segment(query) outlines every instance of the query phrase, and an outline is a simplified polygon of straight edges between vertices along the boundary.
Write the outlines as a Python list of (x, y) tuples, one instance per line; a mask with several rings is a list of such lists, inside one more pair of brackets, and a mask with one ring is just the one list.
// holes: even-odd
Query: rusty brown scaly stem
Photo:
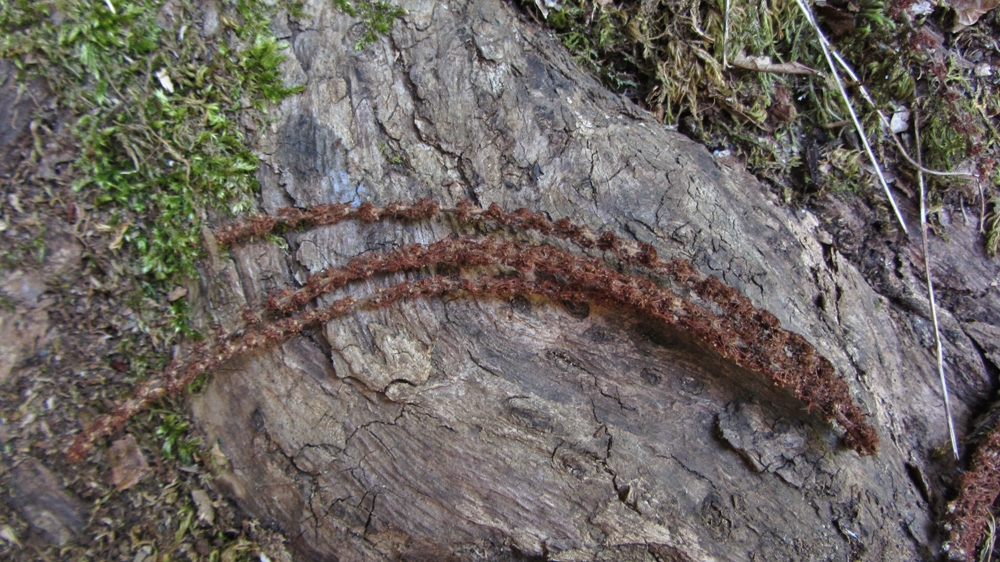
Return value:
[[(329, 224), (351, 219), (373, 222), (384, 219), (427, 220), (443, 212), (452, 213), (460, 225), (488, 221), (507, 228), (565, 239), (582, 248), (595, 248), (612, 254), (623, 263), (642, 270), (637, 273), (618, 273), (597, 259), (581, 257), (546, 244), (529, 244), (497, 239), (462, 236), (424, 245), (410, 245), (390, 253), (371, 253), (356, 257), (346, 267), (329, 269), (311, 277), (304, 287), (271, 295), (268, 302), (273, 309), (290, 312), (338, 288), (377, 275), (416, 270), (431, 266), (505, 266), (517, 270), (523, 277), (512, 279), (481, 276), (476, 279), (452, 280), (436, 275), (413, 283), (403, 282), (361, 299), (366, 306), (383, 306), (401, 298), (436, 295), (460, 289), (472, 295), (511, 296), (537, 293), (550, 298), (569, 298), (629, 308), (643, 315), (684, 330), (741, 367), (762, 373), (777, 386), (791, 390), (804, 404), (845, 429), (844, 444), (863, 455), (877, 452), (878, 438), (831, 365), (801, 336), (781, 329), (777, 319), (768, 312), (756, 310), (746, 298), (714, 277), (702, 275), (687, 261), (660, 261), (651, 245), (622, 240), (609, 232), (597, 235), (564, 219), (552, 222), (545, 215), (522, 209), (508, 214), (495, 205), (484, 211), (464, 202), (454, 209), (441, 209), (435, 202), (423, 201), (415, 205), (396, 203), (381, 208), (367, 203), (356, 208), (343, 205), (326, 205), (304, 210), (283, 210), (275, 217), (259, 217), (221, 229), (216, 239), (225, 243), (268, 233), (280, 225), (291, 228)], [(178, 393), (191, 381), (235, 355), (283, 341), (310, 325), (326, 321), (357, 307), (358, 301), (342, 298), (328, 307), (249, 326), (246, 331), (222, 339), (210, 348), (197, 350), (185, 364), (168, 368), (161, 376), (140, 386), (134, 398), (127, 401), (79, 435), (69, 455), (77, 461), (101, 438), (164, 395)], [(694, 294), (701, 305), (656, 282), (669, 282), (683, 294)], [(708, 303), (714, 303), (722, 313), (713, 312)]]
[(1000, 420), (997, 426), (993, 427), (981, 441), (970, 463), (968, 471), (962, 473), (957, 483), (959, 492), (957, 498), (949, 504), (944, 519), (944, 526), (950, 537), (943, 547), (952, 559), (969, 560), (975, 556), (977, 546), (983, 541), (988, 521), (991, 516), (990, 510), (1000, 495)]

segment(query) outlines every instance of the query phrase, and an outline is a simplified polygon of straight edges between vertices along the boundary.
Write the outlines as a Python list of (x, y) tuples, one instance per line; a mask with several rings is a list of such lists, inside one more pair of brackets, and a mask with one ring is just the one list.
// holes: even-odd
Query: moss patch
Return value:
[[(665, 0), (637, 3), (567, 0), (559, 10), (549, 11), (547, 22), (579, 60), (609, 87), (629, 97), (655, 114), (662, 122), (715, 149), (737, 151), (756, 175), (775, 184), (788, 197), (809, 198), (829, 191), (859, 195), (875, 209), (884, 208), (882, 190), (876, 186), (868, 159), (858, 151), (858, 138), (828, 70), (816, 33), (794, 0), (759, 3), (737, 1)], [(823, 31), (856, 72), (861, 82), (846, 85), (881, 164), (895, 173), (899, 186), (905, 191), (916, 185), (916, 171), (905, 161), (875, 110), (889, 117), (909, 113), (909, 127), (899, 135), (909, 155), (916, 157), (913, 123), (919, 114), (923, 157), (926, 167), (944, 171), (959, 169), (978, 175), (983, 184), (987, 201), (1000, 195), (993, 172), (1000, 149), (997, 120), (1000, 113), (998, 23), (992, 14), (955, 37), (941, 32), (946, 15), (942, 9), (928, 15), (915, 14), (904, 1), (890, 5), (874, 0), (833, 1), (810, 4)], [(970, 200), (981, 197), (978, 188), (966, 180), (928, 177), (934, 199), (946, 200), (955, 192)], [(817, 73), (791, 74), (761, 71), (748, 68), (760, 62), (782, 65), (798, 64)], [(986, 237), (998, 240), (997, 221), (992, 221)], [(863, 101), (861, 85), (871, 94), (875, 108)], [(534, 2), (525, 2), (526, 10), (536, 10)]]
[(75, 189), (93, 193), (97, 203), (112, 210), (111, 227), (121, 243), (138, 253), (137, 272), (161, 281), (192, 272), (200, 253), (200, 227), (210, 209), (236, 213), (251, 207), (257, 161), (241, 131), (248, 124), (261, 119), (266, 106), (298, 91), (283, 84), (278, 68), (285, 45), (276, 40), (267, 25), (275, 10), (260, 0), (221, 1), (213, 18), (218, 25), (191, 26), (195, 6), (187, 2), (58, 0), (49, 4), (27, 0), (0, 1), (0, 55), (15, 62), (24, 77), (43, 77), (58, 96), (59, 109), (76, 117), (72, 130), (81, 149), (75, 161)]

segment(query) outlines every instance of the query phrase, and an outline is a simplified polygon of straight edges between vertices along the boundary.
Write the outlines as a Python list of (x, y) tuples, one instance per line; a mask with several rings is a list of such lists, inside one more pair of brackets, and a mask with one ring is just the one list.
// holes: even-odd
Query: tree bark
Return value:
[[(499, 0), (453, 2), (401, 1), (408, 13), (387, 38), (359, 51), (360, 24), (321, 1), (307, 1), (305, 19), (284, 29), (293, 51), (283, 70), (306, 91), (285, 101), (260, 135), (262, 210), (339, 202), (436, 200), (450, 206), (465, 198), (510, 210), (523, 207), (652, 244), (662, 257), (687, 259), (778, 317), (784, 328), (802, 335), (832, 362), (881, 436), (881, 453), (866, 458), (837, 446), (838, 429), (806, 411), (794, 397), (681, 334), (665, 331), (635, 313), (611, 307), (566, 305), (533, 298), (507, 300), (467, 297), (410, 300), (386, 309), (356, 312), (278, 346), (226, 362), (192, 406), (197, 423), (225, 455), (216, 484), (252, 515), (281, 530), (300, 559), (504, 559), (546, 556), (555, 560), (910, 560), (934, 557), (941, 541), (933, 522), (950, 495), (956, 466), (938, 451), (948, 446), (927, 304), (921, 288), (919, 244), (892, 249), (846, 243), (871, 226), (845, 204), (829, 201), (822, 216), (783, 205), (740, 166), (661, 126), (646, 112), (609, 93), (574, 65), (555, 39)], [(203, 326), (240, 327), (242, 307), (261, 308), (268, 292), (302, 283), (309, 274), (359, 254), (450, 237), (454, 224), (437, 220), (417, 224), (348, 222), (286, 234), (287, 248), (263, 239), (238, 246), (214, 259), (196, 292)], [(990, 396), (1000, 323), (995, 264), (983, 258), (972, 226), (952, 223), (950, 245), (935, 240), (934, 272), (950, 292), (942, 316), (957, 425), (964, 429)], [(401, 276), (349, 287), (337, 295), (364, 294)]]

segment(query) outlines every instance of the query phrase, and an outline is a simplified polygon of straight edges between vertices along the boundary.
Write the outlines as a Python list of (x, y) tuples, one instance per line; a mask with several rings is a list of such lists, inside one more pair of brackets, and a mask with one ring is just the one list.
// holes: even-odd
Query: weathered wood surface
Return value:
[[(948, 495), (952, 467), (932, 453), (947, 442), (925, 299), (921, 295), (918, 250), (867, 252), (849, 244), (857, 216), (847, 209), (830, 211), (842, 221), (823, 225), (812, 214), (784, 206), (736, 164), (718, 161), (706, 149), (664, 129), (641, 110), (609, 94), (575, 67), (557, 42), (498, 0), (473, 0), (457, 3), (401, 2), (409, 13), (387, 39), (358, 52), (355, 22), (321, 1), (306, 2), (306, 25), (283, 29), (295, 52), (284, 67), (291, 82), (305, 84), (306, 92), (283, 103), (262, 139), (262, 210), (330, 202), (436, 199), (449, 206), (463, 198), (511, 209), (525, 207), (654, 244), (662, 256), (687, 258), (779, 317), (784, 327), (803, 335), (834, 363), (881, 434), (881, 454), (864, 458), (837, 447), (837, 431), (809, 414), (787, 393), (773, 391), (760, 375), (738, 369), (687, 339), (620, 310), (557, 305), (539, 300), (431, 299), (353, 315), (271, 350), (230, 361), (192, 405), (196, 421), (230, 460), (216, 484), (251, 514), (283, 531), (300, 559), (489, 559), (544, 555), (556, 560), (911, 560), (931, 557), (938, 547), (932, 519)], [(238, 327), (242, 305), (258, 306), (268, 291), (302, 282), (309, 273), (364, 252), (447, 237), (453, 229), (442, 221), (419, 225), (346, 223), (288, 235), (288, 249), (264, 241), (238, 246), (215, 261), (199, 289), (204, 321)], [(943, 316), (959, 428), (990, 398), (991, 380), (977, 344), (995, 361), (998, 319), (996, 264), (942, 247), (934, 266), (955, 296)], [(952, 238), (972, 237), (976, 228), (955, 223)]]

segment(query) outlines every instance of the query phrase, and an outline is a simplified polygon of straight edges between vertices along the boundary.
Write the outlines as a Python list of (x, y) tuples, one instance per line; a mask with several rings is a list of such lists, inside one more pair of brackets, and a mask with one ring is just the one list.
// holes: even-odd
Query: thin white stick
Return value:
[(831, 46), (819, 27), (811, 11), (803, 0), (796, 0), (799, 7), (813, 28), (819, 39), (819, 43), (826, 59), (835, 83), (848, 111), (866, 152), (872, 164), (899, 223), (903, 231), (908, 234), (908, 230), (904, 220), (891, 192), (886, 179), (870, 145), (862, 125), (855, 111), (841, 79), (831, 52)]
[(728, 47), (729, 25), (730, 13), (730, 0), (725, 0), (724, 9), (724, 32), (722, 49), (723, 47), (723, 68), (724, 70), (728, 68), (728, 59), (727, 55)]
[[(938, 320), (933, 282), (931, 274), (929, 250), (927, 232), (926, 203), (926, 192), (923, 172), (918, 170), (918, 178), (920, 197), (920, 218), (925, 272), (929, 300), (935, 337), (937, 365), (942, 389), (950, 439), (955, 459), (959, 461), (960, 455), (954, 427), (947, 382), (943, 361), (943, 349)], [(922, 161), (919, 130), (919, 114), (914, 112), (914, 128), (918, 163)]]

